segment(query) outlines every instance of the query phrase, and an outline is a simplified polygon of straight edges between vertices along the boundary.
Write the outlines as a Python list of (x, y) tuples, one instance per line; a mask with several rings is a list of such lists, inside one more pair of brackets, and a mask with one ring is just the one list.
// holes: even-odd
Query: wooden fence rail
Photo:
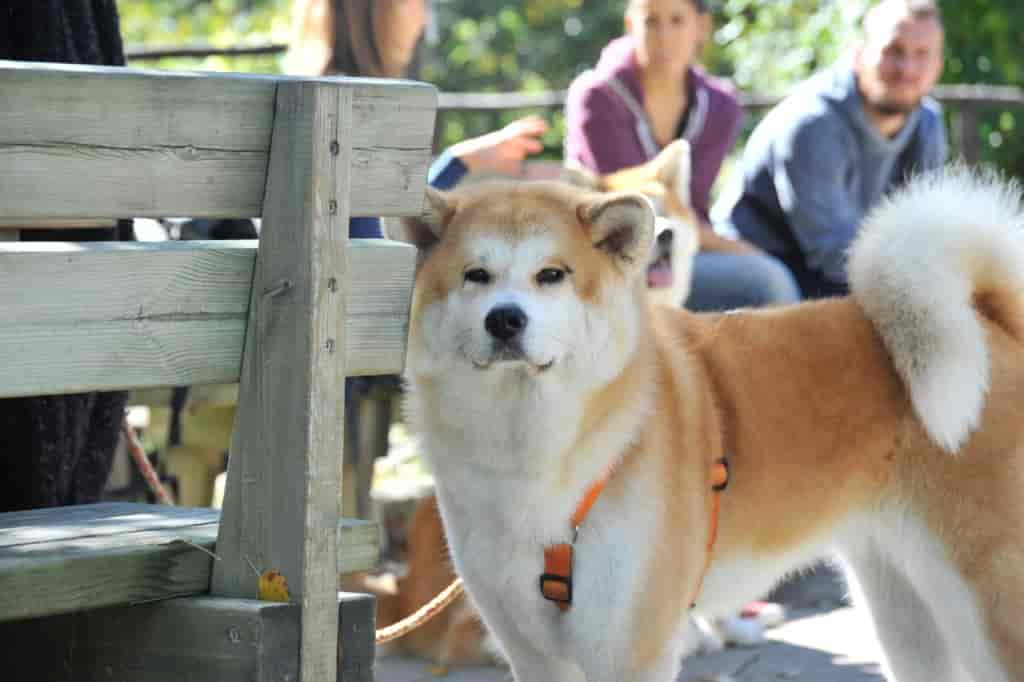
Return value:
[[(1004, 107), (1024, 107), (1024, 89), (1018, 87), (982, 84), (943, 84), (934, 88), (933, 95), (950, 111), (952, 144), (953, 151), (969, 163), (977, 162), (981, 156), (982, 143), (979, 122), (982, 113), (990, 109)], [(469, 111), (493, 112), (496, 117), (504, 111), (527, 109), (559, 109), (564, 105), (566, 91), (559, 90), (528, 93), (515, 92), (439, 93), (438, 112)], [(149, 61), (173, 57), (239, 56), (244, 55), (279, 54), (287, 50), (287, 44), (270, 44), (221, 48), (201, 45), (174, 47), (129, 47), (125, 54), (129, 61)], [(781, 94), (741, 92), (739, 96), (741, 103), (748, 111), (759, 113), (775, 105), (782, 98)]]
[[(931, 93), (950, 113), (952, 138), (951, 143), (954, 153), (969, 163), (976, 163), (981, 157), (982, 141), (979, 123), (982, 112), (996, 108), (1024, 108), (1024, 89), (1018, 87), (981, 84), (943, 84), (935, 87)], [(499, 113), (519, 109), (558, 109), (564, 105), (566, 90), (529, 93), (439, 93), (438, 114), (454, 111), (479, 111)], [(759, 114), (778, 103), (784, 95), (741, 91), (738, 95), (741, 105), (750, 112)]]

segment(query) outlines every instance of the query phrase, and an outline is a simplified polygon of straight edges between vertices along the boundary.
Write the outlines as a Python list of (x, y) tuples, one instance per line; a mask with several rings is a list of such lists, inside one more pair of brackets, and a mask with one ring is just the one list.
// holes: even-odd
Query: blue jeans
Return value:
[(781, 261), (765, 253), (738, 254), (703, 251), (697, 253), (693, 266), (691, 290), (684, 307), (697, 312), (714, 312), (743, 307), (756, 307), (792, 303), (801, 300), (800, 291), (793, 275)]

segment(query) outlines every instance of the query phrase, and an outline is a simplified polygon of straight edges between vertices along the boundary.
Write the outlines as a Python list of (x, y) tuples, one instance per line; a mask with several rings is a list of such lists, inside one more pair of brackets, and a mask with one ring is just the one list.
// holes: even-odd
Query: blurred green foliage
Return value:
[[(443, 91), (538, 91), (566, 88), (576, 74), (594, 64), (604, 44), (622, 32), (623, 0), (433, 0), (432, 22), (412, 75), (435, 84)], [(716, 30), (702, 57), (711, 72), (731, 78), (741, 90), (779, 94), (815, 70), (836, 60), (856, 39), (858, 23), (870, 0), (719, 0), (713, 3)], [(178, 45), (196, 43), (231, 46), (285, 42), (289, 39), (290, 0), (121, 0), (122, 31), (129, 46)], [(1019, 0), (940, 0), (948, 30), (944, 82), (1024, 85), (1024, 3)], [(997, 107), (983, 114), (978, 123), (983, 144), (982, 159), (1024, 177), (1023, 110)], [(441, 142), (445, 144), (487, 131), (524, 113), (518, 110), (497, 115), (479, 112), (448, 112), (441, 118)], [(162, 60), (159, 67), (213, 70), (280, 71), (280, 55)], [(563, 125), (560, 112), (552, 112), (553, 128), (546, 141), (551, 156), (559, 154)]]
[[(127, 48), (154, 47), (179, 47), (195, 45), (208, 45), (218, 47), (233, 47), (288, 42), (290, 35), (291, 0), (118, 0), (122, 37)], [(137, 66), (158, 66), (162, 69), (261, 72), (280, 72), (280, 55), (255, 55), (250, 56), (191, 58), (168, 58), (155, 62), (138, 62)]]
[[(955, 83), (986, 83), (1024, 87), (1024, 3), (1019, 0), (943, 0), (941, 4), (947, 29), (946, 46), (946, 64), (942, 82)], [(1017, 177), (1024, 177), (1024, 109), (1011, 107), (996, 107), (985, 112), (977, 122), (982, 143), (982, 160), (991, 163)]]

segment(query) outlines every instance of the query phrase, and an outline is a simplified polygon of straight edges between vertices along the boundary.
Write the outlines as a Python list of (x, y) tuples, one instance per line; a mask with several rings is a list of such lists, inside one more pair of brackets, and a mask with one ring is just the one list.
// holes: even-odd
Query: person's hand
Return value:
[(544, 119), (537, 116), (529, 116), (517, 120), (496, 131), (457, 143), (450, 148), (450, 152), (464, 163), (469, 171), (492, 171), (513, 176), (519, 176), (523, 159), (542, 150), (543, 146), (539, 138), (548, 130), (548, 124)]

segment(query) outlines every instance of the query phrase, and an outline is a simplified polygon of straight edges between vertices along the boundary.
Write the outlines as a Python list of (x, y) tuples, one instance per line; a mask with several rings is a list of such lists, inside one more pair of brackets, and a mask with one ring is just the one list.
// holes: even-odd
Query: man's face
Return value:
[(864, 44), (856, 55), (855, 67), (859, 88), (867, 106), (884, 115), (906, 114), (913, 110), (937, 82), (942, 66), (943, 31), (939, 21), (933, 17), (914, 18), (909, 16), (881, 17), (870, 26)]

